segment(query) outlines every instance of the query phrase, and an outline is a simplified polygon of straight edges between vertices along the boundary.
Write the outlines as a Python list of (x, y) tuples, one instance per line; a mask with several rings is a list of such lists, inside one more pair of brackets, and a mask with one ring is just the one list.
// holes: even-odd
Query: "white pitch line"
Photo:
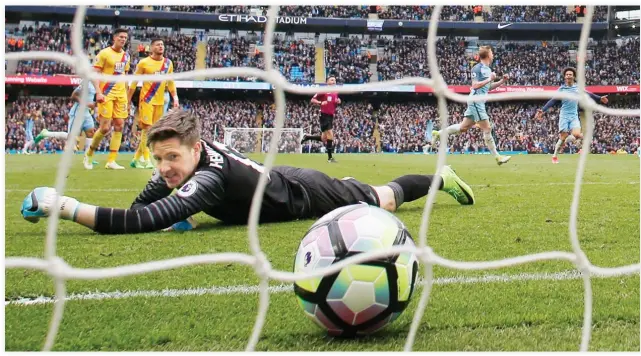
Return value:
[[(544, 186), (569, 185), (573, 186), (575, 182), (548, 182), (544, 183), (530, 183), (498, 184), (489, 183), (485, 184), (475, 184), (469, 186), (476, 187), (498, 187), (523, 186)], [(65, 192), (141, 192), (143, 188), (138, 189), (126, 188), (108, 188), (86, 189), (77, 189), (72, 188), (68, 189), (65, 189)], [(583, 182), (582, 185), (622, 185), (626, 184), (631, 185), (636, 184), (640, 184), (640, 182), (630, 181), (632, 182)], [(32, 191), (32, 189), (6, 189), (5, 193), (18, 193), (16, 192), (24, 193)]]
[[(152, 290), (101, 292), (74, 293), (67, 296), (66, 301), (91, 300), (99, 300), (122, 299), (136, 297), (171, 297), (213, 295), (254, 294), (259, 293), (259, 286), (238, 285), (236, 286), (221, 286), (206, 288)], [(488, 275), (480, 277), (467, 277), (463, 276), (436, 278), (433, 283), (437, 285), (460, 284), (468, 284), (506, 282), (539, 281), (549, 280), (557, 281), (577, 279), (581, 278), (581, 274), (577, 269), (553, 273), (524, 273), (512, 275)], [(34, 299), (23, 298), (9, 301), (5, 301), (5, 305), (17, 305), (22, 306), (48, 304), (54, 303), (55, 299), (51, 297), (40, 296)], [(281, 293), (294, 290), (292, 284), (281, 284), (267, 288), (270, 293)], [(598, 278), (598, 275), (592, 275), (593, 278)], [(420, 279), (416, 286), (420, 286)]]

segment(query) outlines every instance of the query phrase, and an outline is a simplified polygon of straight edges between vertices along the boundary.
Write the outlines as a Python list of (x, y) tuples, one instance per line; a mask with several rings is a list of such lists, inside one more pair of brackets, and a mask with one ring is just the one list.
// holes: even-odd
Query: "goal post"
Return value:
[[(270, 142), (276, 130), (275, 128), (246, 128), (224, 127), (224, 144), (242, 153), (268, 153)], [(279, 140), (278, 149), (278, 153), (302, 153), (303, 146), (301, 142), (304, 136), (304, 132), (303, 128), (283, 128)]]

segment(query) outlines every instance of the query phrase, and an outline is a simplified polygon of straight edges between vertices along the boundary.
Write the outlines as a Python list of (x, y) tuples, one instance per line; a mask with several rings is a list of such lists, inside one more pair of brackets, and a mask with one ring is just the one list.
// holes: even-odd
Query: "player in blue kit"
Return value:
[(34, 142), (33, 132), (34, 128), (34, 120), (38, 119), (39, 114), (38, 110), (34, 109), (31, 114), (25, 117), (25, 139), (23, 148), (21, 154), (32, 154), (28, 151)]
[[(499, 154), (496, 148), (496, 144), (492, 135), (492, 126), (485, 105), (485, 101), (470, 102), (464, 114), (464, 120), (459, 124), (451, 125), (445, 129), (449, 135), (457, 135), (465, 132), (473, 126), (478, 125), (483, 132), (484, 141), (489, 150), (494, 157), (498, 165), (502, 165), (510, 160), (511, 156), (504, 156)], [(508, 75), (505, 73), (500, 81), (494, 82), (497, 73), (492, 72), (490, 65), (494, 59), (492, 49), (488, 46), (481, 46), (479, 50), (479, 57), (480, 61), (472, 68), (471, 76), (472, 80), (472, 86), (469, 96), (482, 95), (486, 94), (490, 91), (504, 84), (508, 79)], [(432, 138), (431, 143), (433, 147), (443, 130), (435, 131), (432, 131)]]
[[(86, 111), (83, 113), (78, 113), (80, 96), (82, 87), (82, 81), (74, 90), (71, 96), (72, 100), (76, 101), (70, 110), (69, 115), (68, 128), (68, 132), (52, 132), (47, 130), (46, 128), (41, 131), (35, 139), (36, 144), (45, 138), (52, 138), (67, 139), (68, 135), (76, 118), (80, 116), (83, 120), (81, 131), (85, 133), (86, 137), (85, 150), (91, 145), (92, 140), (95, 130), (94, 118), (91, 112), (91, 110), (95, 108), (95, 97), (96, 91), (90, 80), (87, 83), (89, 91), (87, 107)], [(93, 162), (85, 155), (83, 160), (83, 164), (86, 169), (93, 169)]]
[[(543, 117), (543, 113), (561, 101), (561, 108), (559, 118), (559, 140), (557, 141), (552, 159), (553, 164), (558, 164), (558, 153), (565, 143), (569, 143), (582, 138), (581, 127), (578, 113), (579, 109), (578, 102), (574, 100), (564, 100), (552, 99), (547, 102), (543, 108), (537, 111), (536, 118), (540, 121)], [(573, 68), (564, 68), (563, 73), (565, 83), (559, 87), (558, 91), (569, 93), (578, 93), (578, 87), (575, 81), (576, 77), (576, 70)], [(604, 104), (608, 103), (608, 96), (599, 96), (586, 91), (594, 101), (599, 101)]]

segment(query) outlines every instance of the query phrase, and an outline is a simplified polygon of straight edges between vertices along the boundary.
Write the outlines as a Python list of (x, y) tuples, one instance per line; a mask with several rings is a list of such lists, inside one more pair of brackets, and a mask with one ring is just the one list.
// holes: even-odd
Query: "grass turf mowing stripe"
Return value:
[[(205, 288), (152, 290), (101, 292), (88, 292), (68, 295), (66, 301), (88, 300), (119, 299), (137, 297), (172, 297), (206, 295), (254, 294), (259, 292), (259, 286), (238, 285), (236, 286), (220, 286)], [(582, 275), (577, 269), (553, 273), (527, 273), (508, 275), (488, 275), (480, 277), (468, 277), (462, 276), (434, 279), (434, 285), (488, 283), (505, 282), (538, 281), (556, 281), (580, 279)], [(54, 303), (55, 298), (42, 296), (35, 298), (17, 298), (13, 300), (6, 300), (4, 305), (18, 305), (23, 306)], [(270, 293), (280, 293), (294, 290), (293, 286), (288, 283), (268, 287)], [(598, 278), (601, 276), (592, 274), (592, 278)], [(420, 286), (422, 280), (418, 280), (416, 285)]]
[[(469, 186), (473, 187), (507, 187), (516, 186), (514, 187), (523, 186), (539, 186), (574, 185), (574, 182), (549, 182), (545, 183), (523, 183), (501, 184), (494, 184), (490, 183), (486, 184), (473, 184)], [(72, 189), (65, 189), (65, 192), (138, 192), (142, 191), (142, 188), (138, 189), (124, 188), (110, 188), (88, 189)], [(631, 185), (636, 184), (640, 184), (640, 182), (631, 181), (629, 182), (582, 182), (582, 185), (621, 185), (626, 184)], [(6, 189), (5, 192), (10, 193), (24, 192), (24, 193), (32, 191), (32, 189)]]

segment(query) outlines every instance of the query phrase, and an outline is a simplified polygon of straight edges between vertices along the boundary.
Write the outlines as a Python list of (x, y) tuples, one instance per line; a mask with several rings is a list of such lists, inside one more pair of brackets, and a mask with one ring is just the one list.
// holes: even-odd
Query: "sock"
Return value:
[(555, 148), (553, 156), (555, 157), (557, 156), (560, 149), (563, 144), (563, 140), (562, 140), (559, 138), (555, 146)]
[[(445, 130), (446, 132), (447, 130), (448, 135), (456, 135), (460, 133), (460, 129), (461, 125), (459, 124), (455, 124), (448, 126)], [(441, 133), (443, 130), (442, 130), (438, 132)]]
[(572, 135), (568, 135), (566, 139), (565, 138), (565, 143), (570, 143), (576, 140), (576, 138)]
[(315, 135), (317, 136), (308, 136), (307, 135), (306, 140), (316, 141), (320, 141), (318, 142), (322, 141), (321, 136), (319, 135)]
[(111, 138), (110, 143), (109, 149), (108, 162), (113, 162), (115, 161), (121, 144), (122, 136), (122, 132), (118, 132), (114, 131)]
[(333, 140), (328, 139), (326, 143), (326, 148), (328, 156), (328, 159), (332, 159), (333, 144)]
[(94, 133), (93, 139), (92, 137), (92, 142), (89, 148), (86, 152), (86, 155), (89, 157), (93, 156), (94, 153), (98, 148), (101, 142), (104, 137), (104, 134), (99, 130)]
[(27, 152), (28, 148), (30, 148), (30, 147), (33, 142), (34, 141), (26, 141), (23, 147), (23, 151), (26, 152)]
[(139, 160), (142, 155), (143, 157), (144, 149), (144, 145), (146, 145), (146, 139), (145, 130), (143, 129), (140, 134), (140, 141), (136, 151), (135, 152), (134, 159), (135, 161)]
[(496, 157), (500, 156), (499, 155), (496, 149), (496, 145), (493, 137), (492, 136), (491, 132), (484, 132), (483, 135), (484, 141), (486, 145), (492, 154)]
[(149, 149), (145, 144), (144, 151), (143, 155), (146, 162), (150, 162), (150, 151)]
[(67, 139), (68, 135), (68, 133), (66, 132), (49, 132), (45, 135), (44, 136), (46, 137), (63, 139)]
[[(141, 130), (140, 138), (139, 147), (140, 154), (144, 156), (145, 161), (149, 161), (149, 157), (147, 145), (147, 136), (146, 129), (142, 129), (144, 130)], [(138, 154), (138, 149), (137, 152)]]
[(92, 138), (86, 137), (85, 140), (85, 144), (84, 151), (86, 152), (88, 151), (90, 147), (92, 142)]
[[(389, 183), (387, 185), (393, 190), (397, 208), (401, 206), (405, 202), (410, 202), (425, 196), (429, 191), (430, 186), (434, 177), (433, 175), (407, 175), (400, 177)], [(439, 190), (443, 188), (443, 180), (441, 179)]]

